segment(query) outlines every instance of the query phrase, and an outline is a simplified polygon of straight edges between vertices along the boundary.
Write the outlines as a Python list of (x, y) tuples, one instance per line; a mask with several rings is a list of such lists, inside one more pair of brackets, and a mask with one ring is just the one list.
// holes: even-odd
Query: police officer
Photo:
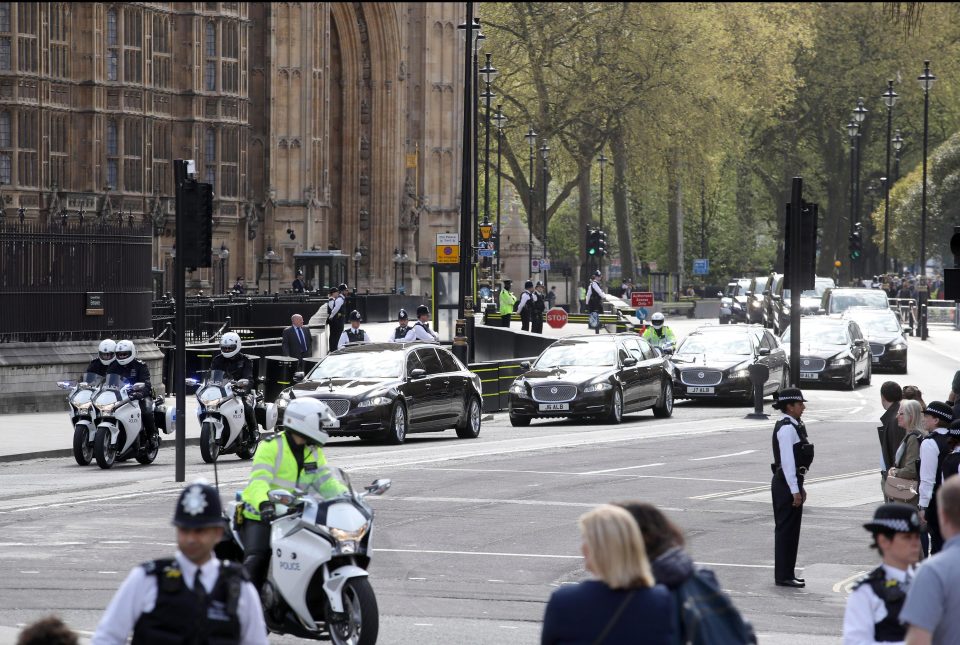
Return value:
[(141, 412), (141, 417), (148, 432), (148, 437), (152, 440), (159, 438), (155, 421), (152, 410), (148, 410), (147, 399), (153, 395), (149, 369), (144, 362), (136, 358), (136, 349), (134, 343), (129, 340), (121, 340), (116, 345), (115, 360), (108, 369), (108, 374), (117, 374), (129, 384), (142, 383), (146, 386), (143, 397), (138, 401)]
[(651, 318), (651, 324), (644, 332), (642, 336), (647, 341), (654, 347), (660, 348), (667, 344), (675, 344), (676, 340), (675, 334), (669, 327), (665, 325), (665, 318), (662, 312), (655, 312)]
[(536, 296), (533, 290), (535, 284), (530, 280), (526, 280), (524, 286), (524, 290), (521, 294), (517, 308), (517, 312), (520, 314), (522, 323), (521, 328), (524, 331), (530, 331), (530, 328)]
[[(229, 331), (220, 338), (220, 352), (212, 359), (210, 369), (223, 371), (230, 380), (235, 381), (246, 380), (251, 383), (253, 379), (253, 361), (241, 351), (242, 342), (238, 334)], [(243, 405), (248, 435), (252, 439), (259, 431), (251, 401), (252, 392), (249, 392), (241, 398)]]
[(952, 407), (943, 402), (935, 401), (928, 404), (923, 414), (924, 429), (929, 433), (920, 443), (920, 462), (919, 508), (921, 520), (926, 523), (930, 538), (930, 555), (936, 554), (942, 549), (944, 541), (940, 530), (937, 512), (937, 494), (943, 478), (943, 461), (952, 449), (951, 444), (956, 441), (950, 437), (960, 435), (960, 429), (952, 430), (950, 426), (953, 418)]
[(510, 328), (511, 317), (514, 311), (517, 300), (516, 296), (510, 291), (512, 284), (511, 280), (505, 279), (503, 282), (503, 287), (500, 291), (499, 298), (499, 313), (501, 317), (501, 327)]
[(303, 279), (303, 275), (302, 271), (298, 271), (295, 279), (292, 284), (292, 289), (293, 293), (297, 293), (302, 294), (305, 290), (305, 285)]
[(282, 421), (284, 430), (260, 443), (254, 458), (249, 482), (242, 494), (243, 503), (241, 529), (245, 554), (244, 567), (258, 591), (266, 579), (270, 555), (270, 524), (276, 517), (276, 510), (268, 495), (270, 490), (296, 487), (308, 492), (313, 490), (328, 498), (335, 496), (346, 489), (330, 472), (322, 447), (330, 439), (324, 424), (333, 424), (336, 420), (329, 408), (318, 400), (311, 398), (298, 398), (290, 401), (283, 413)]
[(362, 318), (360, 314), (357, 310), (352, 310), (348, 316), (351, 327), (342, 332), (338, 342), (338, 349), (350, 344), (370, 342), (370, 338), (365, 331), (360, 329), (360, 325)]
[(206, 483), (196, 482), (186, 487), (179, 497), (173, 521), (177, 529), (177, 550), (174, 557), (147, 562), (133, 569), (112, 599), (99, 623), (91, 641), (93, 645), (124, 645), (132, 631), (134, 645), (160, 643), (238, 643), (246, 645), (267, 645), (266, 630), (259, 596), (240, 564), (218, 560), (213, 549), (223, 536), (225, 524), (218, 492)]
[(904, 603), (908, 586), (913, 574), (913, 566), (920, 558), (920, 520), (915, 507), (900, 503), (886, 503), (876, 509), (873, 520), (862, 526), (873, 535), (872, 548), (877, 548), (882, 558), (883, 564), (859, 580), (848, 598), (844, 617), (843, 634), (843, 645), (872, 645), (876, 643), (904, 643), (906, 636), (906, 626), (900, 623), (899, 615)]
[(341, 292), (340, 287), (346, 288), (344, 284), (339, 287), (331, 288), (329, 292), (328, 309), (328, 314), (326, 323), (328, 336), (328, 348), (329, 352), (335, 351), (338, 347), (339, 340), (344, 328), (344, 313), (342, 310), (345, 303), (345, 299)]
[(539, 281), (536, 282), (534, 294), (535, 299), (533, 305), (531, 324), (531, 332), (542, 334), (546, 307), (546, 296), (543, 289), (543, 283)]
[[(592, 275), (590, 284), (587, 289), (587, 310), (590, 315), (590, 324), (594, 324), (595, 334), (600, 334), (599, 314), (603, 313), (603, 305), (604, 293), (599, 283), (601, 276), (600, 270), (595, 270)], [(598, 315), (594, 323), (594, 313)]]
[(398, 326), (394, 331), (392, 336), (390, 337), (389, 342), (404, 342), (407, 335), (410, 330), (408, 315), (405, 309), (400, 309), (398, 315)]
[(774, 408), (782, 412), (783, 416), (775, 425), (772, 441), (774, 463), (770, 465), (773, 473), (771, 486), (775, 525), (775, 583), (779, 586), (801, 588), (805, 586), (804, 580), (795, 576), (795, 568), (801, 527), (802, 507), (806, 499), (806, 492), (803, 487), (804, 477), (813, 460), (813, 445), (808, 441), (806, 429), (801, 420), (806, 400), (799, 389), (787, 388), (775, 393)]
[(430, 309), (424, 305), (420, 305), (417, 309), (417, 313), (418, 321), (410, 328), (405, 339), (406, 342), (421, 341), (435, 343), (439, 343), (439, 334), (429, 328)]
[(98, 356), (90, 361), (84, 373), (92, 373), (101, 377), (105, 377), (111, 364), (114, 364), (116, 344), (113, 340), (108, 338), (100, 342), (98, 349)]

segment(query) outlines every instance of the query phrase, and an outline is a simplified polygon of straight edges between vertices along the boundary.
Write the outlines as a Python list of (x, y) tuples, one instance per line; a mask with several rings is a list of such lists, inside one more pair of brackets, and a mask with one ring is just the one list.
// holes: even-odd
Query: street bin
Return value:
[(298, 368), (298, 360), (294, 358), (285, 356), (266, 356), (266, 364), (264, 388), (264, 397), (267, 402), (275, 402), (282, 390), (293, 384), (293, 376)]

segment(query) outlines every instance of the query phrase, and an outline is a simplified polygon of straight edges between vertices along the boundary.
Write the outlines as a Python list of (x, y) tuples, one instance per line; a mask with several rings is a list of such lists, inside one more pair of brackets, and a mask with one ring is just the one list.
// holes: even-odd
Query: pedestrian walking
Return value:
[(914, 571), (913, 567), (918, 562), (920, 554), (920, 520), (915, 507), (900, 503), (885, 503), (877, 508), (871, 521), (862, 526), (872, 534), (873, 542), (870, 546), (878, 551), (882, 559), (882, 564), (858, 581), (847, 600), (843, 628), (843, 645), (874, 645), (878, 643), (904, 643), (907, 629), (899, 620)]
[[(881, 451), (881, 463), (880, 467), (881, 481), (881, 491), (885, 490), (887, 471), (893, 466), (895, 454), (904, 437), (904, 433), (899, 424), (897, 415), (902, 397), (902, 388), (895, 381), (885, 381), (880, 388), (880, 398), (884, 412), (880, 419), (881, 424), (877, 428)], [(884, 492), (884, 501), (893, 501), (888, 498)]]
[(298, 370), (302, 365), (302, 359), (312, 357), (312, 335), (309, 328), (304, 325), (303, 317), (299, 314), (294, 314), (291, 318), (291, 325), (283, 330), (282, 335), (282, 351), (284, 355), (298, 359)]
[(295, 279), (292, 284), (292, 289), (293, 293), (303, 294), (305, 290), (305, 284), (303, 280), (303, 275), (302, 271), (298, 271)]
[(771, 487), (775, 524), (775, 585), (797, 588), (805, 587), (805, 580), (794, 575), (799, 543), (803, 505), (806, 500), (806, 492), (803, 487), (804, 477), (813, 460), (814, 451), (801, 418), (807, 401), (800, 390), (795, 388), (787, 388), (775, 393), (774, 408), (782, 412), (783, 416), (775, 425), (772, 442), (774, 462), (770, 465), (773, 475)]
[(546, 608), (541, 639), (541, 645), (587, 645), (598, 643), (609, 645), (624, 645), (642, 642), (646, 645), (672, 645), (675, 637), (672, 621), (674, 610), (672, 598), (666, 588), (655, 584), (640, 531), (632, 516), (625, 509), (612, 505), (602, 505), (579, 517), (585, 569), (597, 579), (557, 588), (552, 594)]
[(532, 280), (526, 280), (524, 286), (524, 290), (521, 294), (517, 308), (517, 312), (521, 315), (521, 331), (530, 331), (531, 322), (533, 317), (534, 304), (536, 297), (533, 290), (535, 285)]
[(956, 419), (960, 418), (960, 369), (955, 374), (952, 381), (950, 391), (947, 398), (947, 402), (953, 406), (953, 417)]
[(547, 301), (547, 308), (551, 309), (556, 306), (557, 299), (556, 286), (552, 286), (546, 295)]
[(595, 330), (596, 335), (600, 333), (600, 327), (599, 316), (603, 311), (604, 292), (600, 286), (601, 274), (600, 270), (594, 270), (591, 281), (587, 289), (587, 309), (589, 313), (588, 327)]
[(956, 584), (960, 577), (960, 478), (955, 477), (948, 480), (938, 492), (937, 507), (938, 523), (946, 540), (942, 552), (924, 561), (919, 567), (908, 590), (906, 602), (899, 616), (901, 622), (908, 625), (906, 640), (907, 645), (954, 645), (960, 642), (960, 587)]
[(924, 411), (924, 426), (928, 433), (920, 447), (920, 473), (919, 508), (921, 520), (927, 523), (930, 540), (930, 555), (940, 552), (943, 545), (943, 541), (936, 511), (936, 496), (942, 477), (943, 460), (952, 450), (956, 436), (960, 436), (960, 429), (953, 439), (949, 427), (952, 421), (952, 408), (945, 403), (933, 400)]
[(259, 595), (239, 564), (218, 560), (213, 549), (223, 536), (225, 525), (219, 493), (212, 487), (200, 481), (187, 486), (179, 496), (173, 520), (176, 527), (178, 549), (173, 557), (147, 562), (133, 569), (114, 596), (101, 619), (91, 640), (92, 645), (124, 645), (132, 631), (134, 644), (176, 643), (240, 643), (246, 645), (264, 645), (268, 643)]
[[(904, 432), (904, 437), (894, 456), (893, 466), (889, 469), (885, 490), (888, 497), (894, 494), (891, 489), (892, 477), (901, 480), (900, 485), (909, 482), (912, 490), (919, 491), (920, 478), (917, 464), (919, 460), (920, 444), (926, 436), (923, 419), (923, 410), (917, 401), (902, 401), (897, 416), (900, 427)], [(925, 525), (921, 525), (921, 557), (926, 558), (929, 551), (929, 540)], [(902, 501), (910, 504), (919, 512), (919, 494), (908, 499), (902, 498), (894, 501)]]
[(499, 298), (499, 313), (501, 317), (501, 326), (506, 328), (510, 327), (511, 318), (516, 306), (517, 298), (510, 290), (512, 286), (512, 281), (505, 279), (503, 282), (503, 287), (500, 291)]
[(328, 351), (331, 353), (336, 351), (340, 337), (343, 331), (344, 325), (344, 314), (345, 298), (341, 290), (341, 286), (345, 291), (346, 285), (330, 288), (327, 306), (328, 308), (328, 314), (326, 322), (328, 338)]
[(543, 283), (538, 281), (535, 286), (533, 308), (531, 322), (531, 331), (534, 333), (542, 334), (546, 308), (546, 295), (543, 288)]

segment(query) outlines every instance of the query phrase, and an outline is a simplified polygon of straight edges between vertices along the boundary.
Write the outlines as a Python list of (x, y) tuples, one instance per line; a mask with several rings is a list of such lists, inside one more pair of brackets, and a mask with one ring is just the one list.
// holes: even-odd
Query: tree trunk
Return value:
[(669, 220), (668, 239), (669, 246), (668, 251), (668, 265), (667, 269), (670, 273), (681, 274), (684, 258), (683, 222), (684, 216), (682, 198), (682, 186), (680, 174), (680, 161), (675, 152), (668, 161), (669, 165), (667, 170), (668, 186), (668, 216)]
[(636, 263), (634, 259), (627, 201), (626, 174), (628, 160), (623, 126), (619, 125), (614, 131), (611, 143), (614, 171), (613, 195), (622, 277), (637, 279)]

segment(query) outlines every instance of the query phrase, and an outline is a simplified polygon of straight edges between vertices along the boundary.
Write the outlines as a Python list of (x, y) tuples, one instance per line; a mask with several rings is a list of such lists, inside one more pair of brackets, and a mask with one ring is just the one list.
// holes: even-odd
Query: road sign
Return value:
[(540, 270), (540, 260), (538, 259), (532, 259), (531, 262), (531, 272), (534, 273), (538, 273)]
[(436, 245), (439, 246), (455, 245), (459, 245), (459, 233), (437, 233), (436, 236)]
[(494, 257), (495, 253), (494, 250), (488, 249), (480, 249), (478, 252), (479, 257)]
[(636, 310), (636, 317), (641, 320), (647, 320), (648, 316), (648, 309), (641, 307)]
[(705, 275), (709, 274), (709, 259), (703, 258), (698, 259), (693, 259), (693, 275)]
[(551, 268), (550, 261), (547, 259), (541, 259), (540, 262), (540, 269), (543, 271), (549, 271)]
[(631, 297), (631, 307), (645, 307), (652, 308), (654, 304), (654, 296), (652, 292), (632, 292)]
[(446, 264), (455, 264), (459, 263), (459, 245), (438, 245), (436, 248), (436, 259), (437, 263)]
[(546, 321), (550, 327), (557, 329), (562, 328), (567, 323), (568, 317), (567, 312), (563, 309), (559, 307), (554, 307), (549, 310), (546, 315)]

